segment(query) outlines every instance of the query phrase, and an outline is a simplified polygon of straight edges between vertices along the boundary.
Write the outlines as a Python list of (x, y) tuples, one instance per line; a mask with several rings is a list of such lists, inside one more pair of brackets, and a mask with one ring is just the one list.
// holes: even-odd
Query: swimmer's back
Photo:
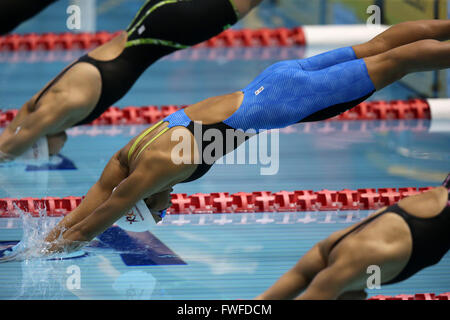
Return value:
[(342, 230), (336, 232), (320, 243), (321, 251), (329, 265), (342, 259), (359, 263), (363, 266), (374, 264), (380, 265), (382, 272), (383, 283), (394, 283), (406, 279), (423, 268), (437, 263), (448, 250), (448, 227), (450, 219), (447, 205), (448, 197), (448, 189), (444, 187), (439, 187), (430, 191), (403, 199), (397, 205), (381, 209), (359, 223)]
[[(362, 246), (366, 241), (370, 241), (370, 235), (367, 231), (372, 229), (378, 233), (377, 241), (382, 240), (383, 236), (396, 231), (399, 229), (400, 220), (395, 216), (399, 216), (392, 212), (386, 212), (382, 217), (374, 218), (386, 209), (386, 207), (373, 213), (364, 220), (356, 224), (335, 232), (321, 243), (322, 248), (322, 252), (328, 256), (331, 252), (332, 247), (336, 247), (336, 243), (341, 237), (365, 222), (366, 219), (376, 218), (375, 219), (347, 237), (343, 239), (341, 243), (355, 240)], [(438, 187), (430, 191), (405, 198), (399, 201), (398, 205), (406, 211), (412, 216), (420, 218), (431, 218), (439, 214), (445, 206), (447, 194), (447, 189), (443, 187)], [(385, 240), (391, 241), (388, 236)]]

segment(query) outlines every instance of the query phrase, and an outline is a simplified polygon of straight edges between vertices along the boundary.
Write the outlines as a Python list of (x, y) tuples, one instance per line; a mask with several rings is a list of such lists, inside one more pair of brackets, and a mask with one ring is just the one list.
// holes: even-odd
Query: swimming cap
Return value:
[(31, 148), (30, 148), (20, 156), (16, 158), (16, 161), (26, 164), (37, 164), (41, 163), (41, 164), (49, 162), (49, 155), (48, 142), (45, 136), (35, 142)]
[(122, 229), (127, 231), (138, 232), (143, 232), (148, 231), (151, 227), (155, 225), (156, 223), (149, 209), (143, 200), (140, 200), (128, 213), (123, 216), (118, 220), (114, 223)]
[[(144, 200), (139, 200), (136, 204), (129, 212), (117, 220), (115, 224), (124, 230), (128, 231), (137, 232), (141, 232), (148, 231), (152, 226), (157, 225), (153, 215), (157, 215), (163, 218), (166, 214), (166, 210), (157, 211), (149, 209), (147, 205)], [(117, 187), (113, 189), (113, 193), (114, 192)]]

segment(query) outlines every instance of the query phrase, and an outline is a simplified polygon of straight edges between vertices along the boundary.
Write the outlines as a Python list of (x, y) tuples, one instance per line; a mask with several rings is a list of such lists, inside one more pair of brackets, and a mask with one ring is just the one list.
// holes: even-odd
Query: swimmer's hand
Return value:
[(68, 254), (77, 251), (89, 243), (90, 242), (77, 241), (73, 241), (59, 240), (51, 243), (47, 242), (42, 243), (39, 245), (31, 247), (25, 247), (19, 242), (18, 244), (9, 247), (0, 251), (0, 263), (7, 262), (17, 261), (21, 261), (34, 258), (44, 258), (42, 257), (50, 258), (56, 255), (61, 254)]
[(79, 250), (85, 246), (90, 242), (88, 241), (74, 241), (62, 239), (51, 242), (46, 242), (45, 245), (40, 248), (39, 253), (42, 256), (46, 256), (50, 257), (56, 254), (66, 254), (74, 252)]
[(14, 156), (11, 155), (3, 152), (0, 149), (0, 163), (4, 163), (13, 161), (14, 160)]

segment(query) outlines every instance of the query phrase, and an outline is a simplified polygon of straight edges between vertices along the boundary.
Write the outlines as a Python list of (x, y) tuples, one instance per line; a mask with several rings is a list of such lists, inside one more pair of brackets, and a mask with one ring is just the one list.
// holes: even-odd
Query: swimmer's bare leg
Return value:
[(436, 40), (422, 40), (399, 47), (378, 55), (369, 57), (364, 59), (366, 63), (369, 74), (377, 90), (379, 90), (411, 73), (416, 72), (429, 71), (450, 68), (450, 43)]
[(443, 41), (450, 39), (450, 19), (444, 20), (423, 20), (400, 23), (391, 27), (371, 40), (363, 44), (354, 46), (352, 46), (358, 58), (363, 58), (376, 55), (385, 52), (394, 48), (418, 41), (420, 40), (431, 39)]

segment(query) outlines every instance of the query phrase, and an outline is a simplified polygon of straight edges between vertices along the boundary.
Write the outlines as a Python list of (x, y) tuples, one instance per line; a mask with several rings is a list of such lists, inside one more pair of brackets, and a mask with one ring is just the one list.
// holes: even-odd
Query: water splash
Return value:
[[(80, 254), (80, 252), (76, 250), (67, 250), (60, 253), (54, 253), (50, 254), (48, 248), (53, 244), (45, 241), (46, 236), (53, 230), (61, 219), (61, 218), (50, 217), (48, 216), (45, 208), (38, 208), (38, 216), (34, 217), (29, 213), (22, 210), (19, 207), (15, 206), (15, 210), (22, 222), (22, 236), (20, 242), (14, 246), (5, 250), (2, 257), (0, 257), (0, 262), (22, 261), (39, 258), (44, 259), (62, 259)], [(81, 248), (89, 242), (73, 242), (70, 248)], [(62, 232), (60, 236), (55, 242), (62, 241)]]
[(36, 259), (30, 259), (20, 262), (22, 278), (15, 294), (12, 299), (26, 300), (27, 299), (36, 300), (34, 299), (56, 300), (65, 299), (73, 297), (73, 295), (67, 287), (67, 279), (68, 275), (66, 271), (68, 266), (69, 261), (63, 263), (57, 261), (38, 258)]
[(14, 246), (12, 251), (6, 252), (4, 256), (0, 258), (0, 262), (18, 263), (17, 268), (15, 267), (16, 272), (21, 272), (21, 280), (10, 299), (72, 299), (77, 297), (70, 289), (67, 284), (68, 275), (67, 268), (74, 263), (70, 258), (86, 255), (85, 251), (66, 252), (55, 254), (49, 254), (47, 249), (51, 243), (44, 241), (49, 232), (57, 225), (61, 218), (49, 217), (45, 208), (39, 208), (37, 217), (26, 212), (15, 206), (15, 212), (22, 223), (22, 234), (20, 242)]

